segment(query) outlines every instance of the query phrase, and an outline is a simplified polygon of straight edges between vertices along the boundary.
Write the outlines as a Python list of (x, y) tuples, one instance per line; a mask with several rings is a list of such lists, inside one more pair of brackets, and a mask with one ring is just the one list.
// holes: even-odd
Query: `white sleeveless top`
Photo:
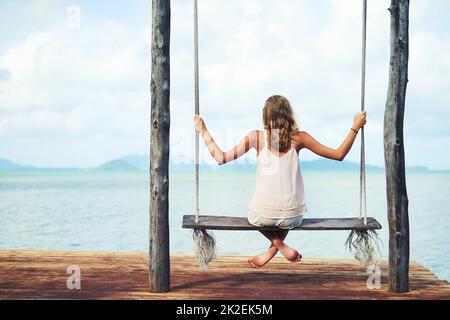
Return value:
[(276, 219), (297, 217), (302, 215), (307, 211), (305, 197), (303, 180), (300, 169), (299, 155), (293, 146), (284, 156), (278, 156), (271, 152), (267, 146), (266, 132), (264, 130), (264, 145), (257, 158), (256, 187), (253, 198), (250, 203), (249, 207), (252, 212), (258, 216), (266, 218)]

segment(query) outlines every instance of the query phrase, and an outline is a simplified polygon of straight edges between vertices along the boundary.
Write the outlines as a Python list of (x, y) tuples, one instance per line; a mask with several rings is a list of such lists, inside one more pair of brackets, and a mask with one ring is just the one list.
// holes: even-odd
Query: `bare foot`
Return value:
[(276, 240), (274, 244), (281, 253), (288, 261), (293, 262), (298, 262), (301, 260), (302, 256), (297, 250), (293, 249), (286, 245), (283, 241), (279, 240)]
[(263, 267), (265, 265), (276, 255), (277, 251), (276, 247), (271, 247), (263, 253), (259, 255), (253, 257), (248, 260), (249, 266), (252, 268), (258, 269)]
[(302, 258), (302, 256), (298, 251), (294, 250), (297, 254), (297, 255), (294, 259), (290, 260), (288, 260), (292, 263), (296, 262), (300, 262)]

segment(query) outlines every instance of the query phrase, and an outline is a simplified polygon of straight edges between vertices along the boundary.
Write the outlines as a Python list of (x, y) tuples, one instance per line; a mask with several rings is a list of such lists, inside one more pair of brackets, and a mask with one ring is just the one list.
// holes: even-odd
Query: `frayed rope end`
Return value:
[(216, 242), (214, 237), (212, 233), (204, 229), (194, 229), (192, 237), (196, 247), (196, 255), (198, 267), (202, 270), (207, 270), (208, 264), (216, 258)]
[(352, 230), (349, 235), (347, 239), (345, 244), (351, 253), (353, 250), (355, 253), (355, 259), (357, 259), (362, 267), (367, 267), (373, 265), (377, 263), (377, 253), (381, 252), (379, 251), (379, 243), (381, 241), (376, 230)]

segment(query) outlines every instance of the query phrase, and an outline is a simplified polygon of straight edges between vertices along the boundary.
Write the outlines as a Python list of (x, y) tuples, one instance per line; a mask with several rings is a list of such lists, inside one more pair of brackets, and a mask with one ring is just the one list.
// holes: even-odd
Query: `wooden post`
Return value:
[(384, 144), (387, 190), (387, 210), (389, 225), (389, 290), (393, 292), (408, 292), (409, 288), (409, 232), (408, 201), (405, 174), (405, 164), (403, 128), (406, 92), (408, 77), (409, 39), (409, 0), (391, 0), (391, 5), (389, 9), (391, 17), (391, 50), (389, 83), (384, 123)]
[(170, 109), (170, 23), (171, 15), (170, 0), (152, 0), (152, 9), (151, 80), (151, 126), (150, 149), (150, 189), (149, 262), (149, 284), (152, 292), (168, 292), (170, 288), (170, 264), (169, 241), (169, 155)]

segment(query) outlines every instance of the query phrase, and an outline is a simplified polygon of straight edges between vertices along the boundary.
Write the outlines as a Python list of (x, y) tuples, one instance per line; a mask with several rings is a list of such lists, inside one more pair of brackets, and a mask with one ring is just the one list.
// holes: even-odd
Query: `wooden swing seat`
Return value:
[[(199, 223), (195, 223), (195, 215), (184, 215), (183, 220), (182, 227), (188, 229), (228, 230), (242, 231), (263, 230), (279, 230), (279, 228), (269, 227), (257, 227), (250, 224), (246, 217), (211, 216), (200, 216)], [(365, 226), (363, 219), (355, 218), (314, 218), (304, 219), (302, 225), (292, 230), (355, 230), (360, 231), (381, 229), (382, 227), (380, 223), (375, 219), (371, 217), (367, 217), (367, 223)]]

